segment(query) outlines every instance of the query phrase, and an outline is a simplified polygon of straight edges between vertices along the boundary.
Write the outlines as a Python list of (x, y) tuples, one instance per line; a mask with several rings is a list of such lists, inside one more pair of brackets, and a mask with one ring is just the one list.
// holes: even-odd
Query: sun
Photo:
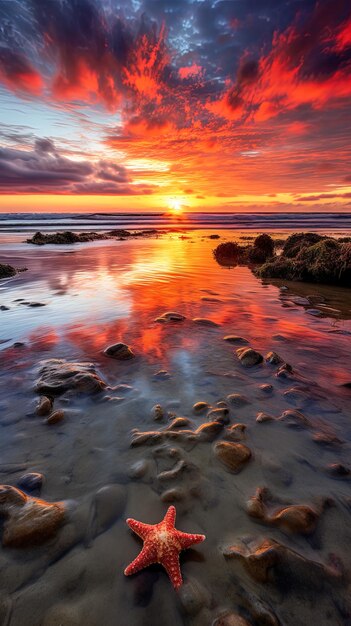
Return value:
[(178, 215), (182, 214), (183, 210), (184, 210), (182, 202), (180, 198), (174, 197), (175, 198), (170, 198), (168, 201), (168, 208), (170, 212), (176, 215)]

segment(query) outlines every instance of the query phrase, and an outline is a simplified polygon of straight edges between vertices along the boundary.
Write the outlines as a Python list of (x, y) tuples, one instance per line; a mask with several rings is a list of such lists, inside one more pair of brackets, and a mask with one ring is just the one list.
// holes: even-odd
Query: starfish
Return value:
[(177, 530), (175, 526), (176, 510), (174, 506), (170, 506), (164, 518), (160, 523), (153, 525), (144, 523), (128, 518), (126, 521), (128, 525), (139, 537), (143, 539), (144, 544), (141, 551), (134, 561), (126, 568), (124, 572), (126, 576), (133, 574), (153, 563), (160, 563), (165, 569), (175, 589), (177, 589), (183, 584), (179, 561), (179, 552), (195, 544), (199, 543), (205, 540), (205, 535), (199, 534), (190, 534)]

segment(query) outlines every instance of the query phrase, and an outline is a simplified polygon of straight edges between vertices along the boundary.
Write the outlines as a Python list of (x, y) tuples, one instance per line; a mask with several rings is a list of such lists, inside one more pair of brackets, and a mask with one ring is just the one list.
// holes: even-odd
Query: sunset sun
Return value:
[(168, 201), (168, 211), (174, 215), (180, 215), (183, 213), (184, 209), (184, 204), (183, 206), (182, 201), (180, 198), (174, 197), (175, 198), (170, 198)]

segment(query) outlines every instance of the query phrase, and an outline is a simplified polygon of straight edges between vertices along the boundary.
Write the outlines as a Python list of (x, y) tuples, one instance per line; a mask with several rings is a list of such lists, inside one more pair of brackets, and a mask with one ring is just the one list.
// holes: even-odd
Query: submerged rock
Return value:
[(165, 312), (160, 316), (155, 319), (156, 322), (162, 322), (160, 323), (169, 322), (180, 322), (185, 320), (186, 319), (184, 315), (176, 312)]
[(217, 421), (222, 423), (223, 424), (229, 424), (230, 420), (229, 415), (229, 409), (225, 407), (221, 408), (213, 409), (207, 414), (207, 418), (211, 421)]
[(131, 348), (127, 345), (121, 342), (109, 346), (104, 350), (104, 354), (109, 357), (119, 360), (127, 360), (131, 359), (135, 356)]
[(249, 347), (247, 348), (240, 348), (235, 351), (241, 363), (245, 367), (252, 367), (259, 364), (263, 362), (263, 356), (259, 352)]
[(209, 406), (208, 402), (200, 401), (193, 405), (193, 412), (197, 414), (202, 413), (208, 410)]
[(47, 416), (51, 413), (53, 406), (53, 398), (45, 396), (42, 396), (39, 400), (39, 401), (36, 408), (36, 414), (41, 417)]
[(275, 352), (273, 351), (269, 351), (271, 352), (268, 352), (265, 358), (266, 362), (272, 365), (277, 365), (283, 363), (283, 359)]
[(220, 441), (214, 445), (214, 452), (218, 459), (230, 470), (235, 473), (237, 473), (241, 471), (246, 463), (251, 459), (251, 450), (245, 445), (241, 443), (235, 443)]
[(331, 463), (326, 468), (328, 473), (334, 478), (342, 479), (349, 478), (351, 477), (351, 469), (348, 467), (340, 463)]
[(199, 325), (214, 327), (218, 327), (219, 325), (218, 323), (214, 321), (207, 318), (193, 318), (193, 322)]
[(45, 421), (45, 423), (49, 425), (53, 425), (58, 423), (64, 420), (65, 415), (63, 410), (56, 410), (58, 411), (54, 411)]
[(224, 337), (224, 340), (230, 343), (241, 344), (248, 344), (249, 342), (248, 340), (240, 336), (232, 335), (228, 335)]
[(166, 414), (166, 413), (160, 404), (156, 404), (151, 410), (151, 414), (152, 416), (155, 421), (161, 421), (165, 418)]
[(44, 477), (41, 473), (31, 472), (23, 475), (18, 479), (17, 483), (18, 487), (22, 488), (24, 491), (29, 492), (36, 491), (40, 491), (43, 483)]
[(106, 388), (104, 381), (97, 375), (94, 365), (90, 363), (77, 363), (65, 361), (64, 359), (50, 359), (42, 362), (39, 371), (40, 376), (36, 383), (35, 389), (39, 393), (46, 395), (59, 395), (69, 391), (85, 394), (94, 394), (100, 392)]
[(275, 501), (269, 490), (265, 488), (258, 488), (254, 496), (250, 498), (247, 504), (247, 511), (250, 516), (255, 518), (266, 524), (279, 527), (290, 532), (294, 532), (304, 534), (311, 534), (315, 529), (319, 518), (321, 514), (321, 506), (317, 509), (307, 505), (293, 505), (279, 506), (279, 499)]
[(256, 581), (262, 583), (272, 582), (278, 587), (284, 588), (287, 579), (299, 585), (322, 589), (325, 581), (335, 582), (343, 580), (343, 570), (341, 562), (334, 555), (331, 559), (331, 563), (326, 565), (320, 562), (309, 559), (292, 549), (272, 539), (257, 540), (248, 540), (241, 540), (236, 544), (225, 549), (223, 553), (225, 557), (241, 561), (251, 578)]
[(15, 547), (19, 547), (41, 543), (53, 536), (63, 523), (65, 515), (65, 505), (61, 502), (50, 503), (27, 495), (22, 491), (14, 487), (6, 485), (0, 485), (0, 516), (5, 518), (3, 527), (2, 542), (3, 546)]
[(236, 393), (235, 394), (231, 394), (227, 396), (227, 400), (231, 403), (230, 404), (236, 407), (242, 407), (248, 404), (250, 404), (249, 400), (244, 396), (240, 394)]

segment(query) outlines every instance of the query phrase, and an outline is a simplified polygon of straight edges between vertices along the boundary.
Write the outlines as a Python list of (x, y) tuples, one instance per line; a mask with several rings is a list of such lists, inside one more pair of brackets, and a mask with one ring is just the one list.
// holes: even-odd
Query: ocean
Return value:
[(258, 213), (216, 213), (202, 212), (184, 213), (180, 216), (160, 212), (144, 213), (117, 213), (4, 213), (0, 214), (0, 233), (31, 233), (41, 230), (45, 232), (62, 230), (83, 231), (87, 230), (102, 231), (123, 228), (129, 229), (142, 228), (153, 228), (162, 229), (173, 228), (206, 229), (224, 229), (266, 231), (286, 231), (297, 230), (338, 232), (343, 231), (347, 232), (351, 231), (351, 213), (322, 212), (316, 213), (284, 213), (280, 212)]

